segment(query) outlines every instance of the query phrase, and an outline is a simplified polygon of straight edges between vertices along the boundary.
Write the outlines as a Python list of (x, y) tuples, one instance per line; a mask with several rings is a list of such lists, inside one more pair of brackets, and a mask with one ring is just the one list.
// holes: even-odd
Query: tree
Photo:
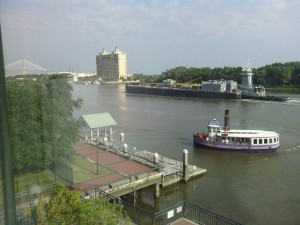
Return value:
[(40, 200), (38, 206), (38, 218), (39, 224), (50, 225), (54, 225), (58, 224), (65, 225), (100, 225), (104, 224), (115, 225), (130, 224), (130, 218), (124, 213), (122, 204), (116, 203), (110, 203), (103, 200), (99, 198), (97, 199), (86, 199), (82, 200), (81, 197), (82, 192), (78, 190), (69, 190), (62, 186), (58, 186), (56, 190), (49, 199), (48, 203), (47, 201)]
[(65, 78), (59, 75), (55, 75), (48, 78), (32, 79), (25, 78), (21, 80), (13, 78), (7, 80), (9, 121), (10, 127), (12, 148), (14, 160), (14, 168), (15, 174), (20, 174), (28, 172), (37, 172), (45, 169), (58, 158), (63, 161), (71, 161), (74, 150), (72, 146), (77, 137), (79, 126), (78, 122), (74, 120), (72, 113), (74, 109), (80, 107), (82, 101), (80, 99), (76, 100), (72, 100), (71, 92), (72, 88)]

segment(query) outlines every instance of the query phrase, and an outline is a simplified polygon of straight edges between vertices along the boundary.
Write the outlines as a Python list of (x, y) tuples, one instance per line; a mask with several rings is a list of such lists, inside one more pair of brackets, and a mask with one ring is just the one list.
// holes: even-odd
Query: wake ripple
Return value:
[(290, 148), (280, 151), (281, 152), (289, 152), (300, 151), (300, 145), (295, 147)]

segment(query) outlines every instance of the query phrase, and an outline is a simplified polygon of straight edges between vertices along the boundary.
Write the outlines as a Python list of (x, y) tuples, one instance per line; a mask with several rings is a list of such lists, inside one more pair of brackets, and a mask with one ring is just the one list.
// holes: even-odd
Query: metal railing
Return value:
[(165, 225), (170, 224), (180, 219), (185, 218), (195, 223), (204, 225), (241, 225), (241, 224), (225, 217), (219, 215), (210, 211), (197, 206), (194, 204), (184, 201), (178, 203), (161, 211), (157, 212), (152, 212), (139, 207), (115, 197), (99, 189), (96, 190), (98, 196), (102, 196), (106, 201), (122, 203), (127, 214), (131, 219), (133, 223), (137, 224), (148, 225)]
[(189, 202), (184, 201), (179, 203), (161, 211), (156, 213), (151, 212), (136, 206), (134, 206), (126, 202), (122, 202), (126, 211), (128, 215), (135, 224), (152, 225), (167, 225), (184, 218), (189, 220), (197, 224), (208, 225), (241, 225), (241, 224), (232, 220), (209, 211), (205, 209), (199, 207)]
[[(113, 203), (113, 202), (120, 203), (124, 206), (124, 210), (130, 218), (132, 222), (136, 224), (149, 225), (165, 225), (170, 224), (184, 218), (189, 220), (197, 224), (206, 225), (241, 225), (241, 224), (225, 217), (219, 215), (210, 211), (197, 206), (197, 205), (184, 201), (178, 203), (172, 206), (158, 212), (152, 212), (127, 202), (108, 194), (104, 191), (103, 191), (98, 188), (93, 189), (95, 190), (90, 190), (89, 197), (96, 198), (101, 198), (106, 201)], [(17, 210), (17, 224), (21, 225), (25, 225), (33, 223), (32, 216), (32, 208), (30, 204), (21, 206)], [(0, 218), (0, 224), (4, 224), (4, 217)], [(83, 195), (82, 200), (86, 199)]]

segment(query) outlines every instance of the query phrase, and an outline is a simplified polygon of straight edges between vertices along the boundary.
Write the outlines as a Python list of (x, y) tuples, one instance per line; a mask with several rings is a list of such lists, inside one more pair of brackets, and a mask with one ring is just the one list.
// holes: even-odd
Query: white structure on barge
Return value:
[(237, 83), (236, 81), (228, 80), (211, 80), (207, 81), (203, 81), (202, 84), (202, 89), (203, 91), (220, 92), (237, 92)]

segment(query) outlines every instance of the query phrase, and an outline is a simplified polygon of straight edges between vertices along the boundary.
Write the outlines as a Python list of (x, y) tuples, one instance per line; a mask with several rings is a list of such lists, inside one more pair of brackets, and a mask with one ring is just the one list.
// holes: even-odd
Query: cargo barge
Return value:
[(138, 85), (126, 85), (125, 92), (129, 94), (161, 96), (176, 97), (198, 98), (219, 99), (247, 99), (267, 101), (282, 101), (282, 102), (290, 100), (290, 98), (285, 96), (273, 96), (266, 94), (264, 87), (260, 85), (256, 86), (252, 84), (252, 78), (253, 74), (249, 62), (248, 65), (244, 67), (241, 73), (242, 79), (242, 83), (240, 86), (240, 90), (238, 90), (236, 81), (226, 80), (218, 80), (213, 81), (211, 80), (202, 82), (202, 88), (189, 88), (185, 87), (177, 88), (174, 86), (175, 81), (169, 79), (163, 84), (159, 86), (145, 86), (140, 84)]
[(189, 89), (178, 88), (166, 87), (154, 87), (150, 86), (132, 85), (126, 85), (125, 89), (126, 93), (130, 94), (143, 95), (161, 96), (176, 97), (197, 98), (219, 99), (240, 99), (240, 94), (231, 92), (224, 92), (208, 91)]

